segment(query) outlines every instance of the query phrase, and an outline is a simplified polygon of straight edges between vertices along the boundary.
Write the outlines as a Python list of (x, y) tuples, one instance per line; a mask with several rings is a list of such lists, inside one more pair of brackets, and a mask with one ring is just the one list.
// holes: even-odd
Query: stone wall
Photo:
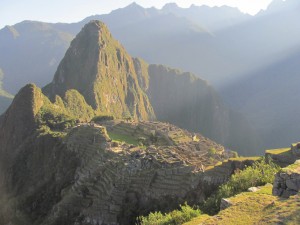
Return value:
[(273, 186), (273, 195), (282, 197), (287, 198), (292, 195), (296, 195), (300, 189), (300, 162), (298, 159), (295, 163), (284, 169), (283, 170), (283, 171), (276, 174)]

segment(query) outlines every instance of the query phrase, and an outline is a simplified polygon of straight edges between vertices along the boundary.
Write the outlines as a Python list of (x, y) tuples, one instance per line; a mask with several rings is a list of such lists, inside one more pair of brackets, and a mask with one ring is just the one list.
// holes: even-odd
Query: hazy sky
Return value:
[[(81, 20), (90, 15), (109, 13), (112, 10), (124, 7), (135, 0), (61, 0), (0, 0), (0, 29), (6, 25), (11, 25), (26, 20), (35, 20), (47, 22), (76, 22)], [(237, 7), (242, 11), (250, 14), (254, 14), (260, 10), (266, 8), (267, 6), (272, 0), (172, 0), (136, 0), (135, 2), (145, 7), (150, 7), (155, 6), (156, 8), (160, 8), (165, 4), (169, 2), (175, 2), (182, 7), (188, 7), (192, 4), (199, 5), (199, 6), (203, 4), (211, 6), (216, 6), (227, 5)]]

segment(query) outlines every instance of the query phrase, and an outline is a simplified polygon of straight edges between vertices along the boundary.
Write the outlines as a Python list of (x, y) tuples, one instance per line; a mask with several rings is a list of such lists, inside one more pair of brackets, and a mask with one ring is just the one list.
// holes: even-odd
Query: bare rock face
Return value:
[(74, 88), (84, 97), (86, 102), (96, 111), (96, 114), (104, 114), (113, 115), (121, 119), (124, 113), (128, 113), (136, 119), (150, 120), (155, 118), (154, 112), (147, 96), (139, 85), (139, 83), (133, 60), (120, 43), (112, 37), (107, 27), (101, 21), (90, 21), (81, 31), (72, 42), (70, 47), (66, 53), (55, 74), (53, 81), (44, 88), (44, 93), (53, 100), (56, 94), (64, 98), (66, 91)]

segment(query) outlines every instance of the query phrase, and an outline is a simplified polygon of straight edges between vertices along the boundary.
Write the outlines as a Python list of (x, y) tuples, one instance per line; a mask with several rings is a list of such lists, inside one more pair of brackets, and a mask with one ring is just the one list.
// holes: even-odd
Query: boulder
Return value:
[(260, 190), (260, 187), (250, 187), (249, 189), (248, 187), (248, 192), (256, 192)]
[(228, 199), (222, 198), (221, 201), (220, 206), (220, 210), (223, 210), (233, 205), (233, 203)]

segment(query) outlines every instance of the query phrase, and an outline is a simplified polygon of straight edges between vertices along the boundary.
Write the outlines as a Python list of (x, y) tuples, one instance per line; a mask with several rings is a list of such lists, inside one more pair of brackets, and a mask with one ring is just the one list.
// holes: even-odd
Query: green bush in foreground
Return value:
[(142, 225), (180, 225), (191, 220), (196, 217), (200, 216), (201, 215), (201, 211), (197, 208), (194, 209), (185, 203), (184, 205), (180, 205), (180, 209), (179, 210), (175, 210), (169, 213), (163, 214), (165, 213), (158, 212), (150, 213), (148, 216), (144, 217), (142, 216), (138, 218), (138, 220), (137, 224)]
[(201, 208), (204, 212), (213, 215), (219, 212), (220, 208), (220, 203), (222, 198), (227, 198), (233, 196), (242, 192), (247, 191), (248, 188), (253, 187), (260, 186), (264, 185), (268, 183), (273, 183), (274, 179), (274, 175), (280, 170), (280, 167), (270, 161), (267, 164), (264, 158), (261, 160), (256, 162), (250, 167), (246, 167), (246, 169), (237, 171), (233, 174), (228, 182), (219, 187), (217, 193), (208, 198)]

